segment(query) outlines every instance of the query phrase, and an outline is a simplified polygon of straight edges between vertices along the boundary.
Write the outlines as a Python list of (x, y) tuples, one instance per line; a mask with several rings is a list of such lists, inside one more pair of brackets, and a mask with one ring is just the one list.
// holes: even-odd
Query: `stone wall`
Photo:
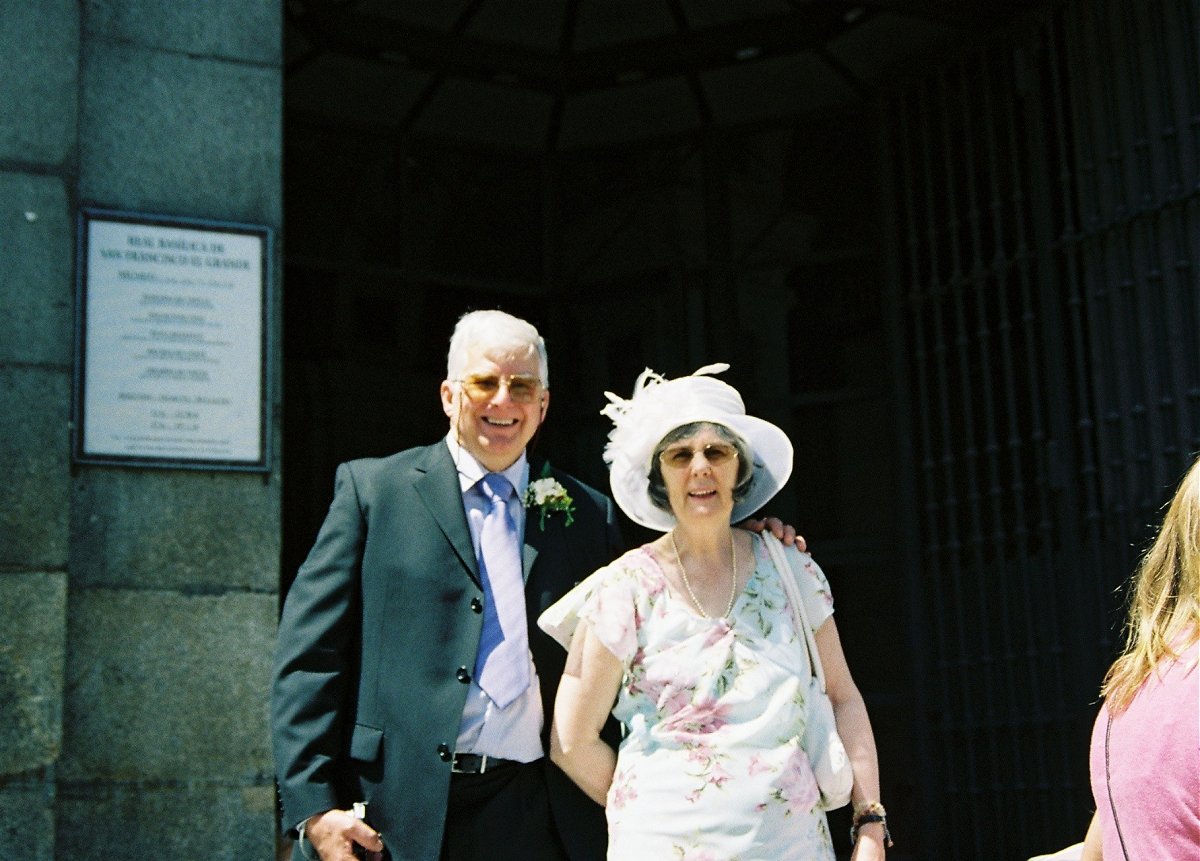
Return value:
[[(0, 737), (0, 858), (143, 859), (148, 857), (271, 858), (274, 852), (274, 801), (266, 701), (279, 583), (280, 488), (278, 431), (271, 475), (72, 465), (70, 436), (76, 225), (81, 205), (262, 224), (279, 234), (281, 223), (282, 84), (281, 5), (263, 0), (41, 0), (6, 4), (0, 19), (0, 389)], [(279, 242), (271, 271), (272, 343), (279, 344)], [(274, 414), (278, 420), (279, 355), (268, 356)]]

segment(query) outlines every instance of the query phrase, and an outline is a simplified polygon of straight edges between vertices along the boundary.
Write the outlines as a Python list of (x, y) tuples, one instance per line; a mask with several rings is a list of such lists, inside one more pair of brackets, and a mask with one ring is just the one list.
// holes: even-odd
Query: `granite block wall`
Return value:
[[(278, 600), (280, 511), (278, 427), (269, 475), (72, 464), (71, 451), (78, 213), (85, 206), (262, 224), (279, 236), (282, 219), (282, 8), (266, 0), (38, 1), (7, 4), (0, 18), (0, 460), (0, 688), (0, 858), (103, 859), (159, 857), (271, 858), (276, 846), (266, 696)], [(278, 416), (279, 355), (275, 346), (267, 357), (272, 416)], [(270, 305), (279, 306), (278, 241), (267, 287)], [(270, 314), (270, 343), (278, 345), (278, 313)]]

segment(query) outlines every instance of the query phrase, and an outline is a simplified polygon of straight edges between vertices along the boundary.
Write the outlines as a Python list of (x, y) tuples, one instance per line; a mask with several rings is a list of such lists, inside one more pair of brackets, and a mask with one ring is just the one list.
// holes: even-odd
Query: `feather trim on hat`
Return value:
[[(656, 397), (665, 393), (657, 387), (688, 379), (684, 377), (671, 380), (647, 367), (635, 381), (631, 397), (627, 400), (608, 390), (604, 393), (610, 403), (599, 412), (614, 421), (603, 455), (605, 462), (611, 466), (617, 460), (624, 459), (635, 464), (644, 456), (647, 461), (654, 447), (663, 436), (672, 429), (688, 422), (684, 420), (664, 429), (679, 412), (680, 399), (685, 393), (676, 387), (676, 397)], [(728, 363), (712, 363), (698, 369), (689, 377), (694, 378), (723, 372), (729, 369)]]

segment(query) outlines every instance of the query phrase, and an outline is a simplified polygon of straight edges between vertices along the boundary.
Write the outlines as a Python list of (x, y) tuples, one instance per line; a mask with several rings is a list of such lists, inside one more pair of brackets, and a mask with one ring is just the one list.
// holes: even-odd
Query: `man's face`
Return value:
[(449, 417), (459, 443), (489, 471), (500, 471), (512, 465), (519, 457), (540, 426), (549, 398), (549, 392), (540, 386), (537, 353), (522, 357), (476, 349), (470, 352), (462, 378), (467, 382), (446, 380), (440, 388), (444, 412)]

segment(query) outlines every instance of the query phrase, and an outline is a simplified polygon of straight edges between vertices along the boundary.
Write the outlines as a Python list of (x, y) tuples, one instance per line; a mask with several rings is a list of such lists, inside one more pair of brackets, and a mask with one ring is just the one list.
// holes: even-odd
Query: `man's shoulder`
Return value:
[[(562, 484), (573, 499), (585, 499), (591, 504), (605, 509), (612, 504), (609, 496), (572, 475), (550, 464), (550, 475)], [(531, 482), (541, 476), (542, 464), (531, 464)]]
[[(562, 567), (559, 585), (563, 592), (595, 570), (612, 561), (619, 553), (623, 545), (618, 522), (616, 506), (608, 496), (574, 476), (551, 465), (548, 476), (560, 483), (571, 501), (572, 519), (568, 525), (565, 518), (553, 518), (562, 528), (559, 534), (565, 540), (566, 558)], [(539, 462), (531, 462), (531, 479), (546, 477), (543, 473), (544, 465)]]
[(448, 450), (442, 441), (430, 445), (413, 447), (387, 456), (356, 458), (342, 463), (338, 468), (349, 471), (356, 480), (372, 480), (387, 476), (398, 476), (407, 473), (423, 473), (436, 466), (440, 458), (448, 458)]

